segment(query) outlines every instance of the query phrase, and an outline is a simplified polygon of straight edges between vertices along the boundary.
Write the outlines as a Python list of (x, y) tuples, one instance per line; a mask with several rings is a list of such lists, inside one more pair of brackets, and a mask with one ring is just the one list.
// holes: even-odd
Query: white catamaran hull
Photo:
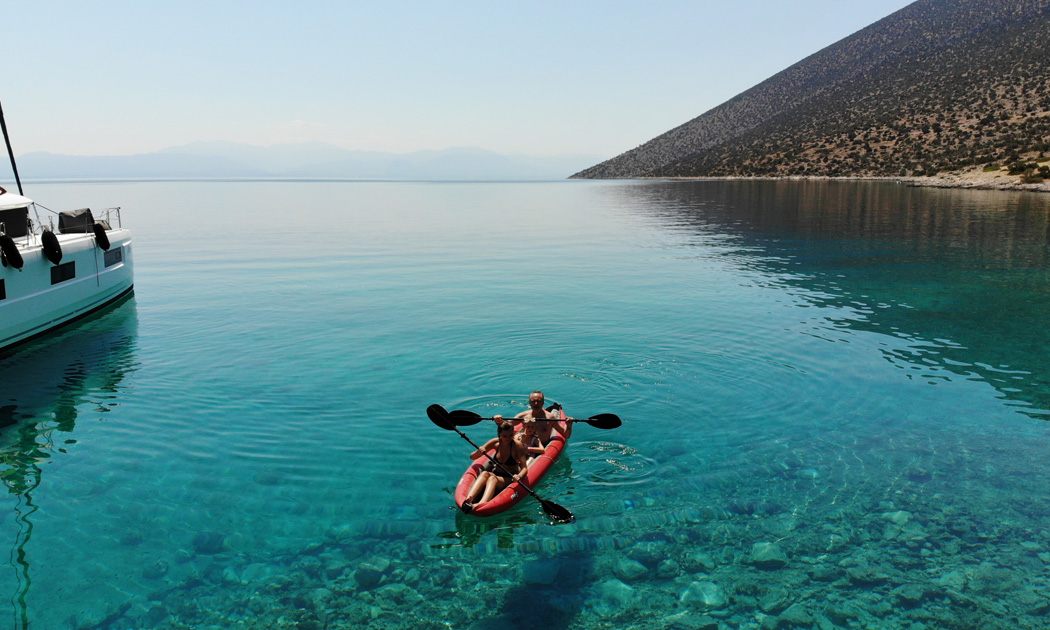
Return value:
[(43, 246), (28, 239), (18, 245), (24, 264), (20, 270), (10, 264), (0, 267), (0, 349), (15, 345), (84, 316), (109, 304), (133, 289), (132, 237), (129, 229), (106, 230), (111, 246), (104, 252), (93, 234), (57, 234), (62, 254), (59, 264), (52, 263), (45, 255)]

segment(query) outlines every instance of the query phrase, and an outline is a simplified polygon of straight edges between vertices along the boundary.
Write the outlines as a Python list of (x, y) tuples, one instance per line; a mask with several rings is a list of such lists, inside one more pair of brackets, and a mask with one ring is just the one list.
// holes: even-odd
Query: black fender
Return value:
[(108, 251), (110, 247), (110, 241), (104, 227), (100, 223), (96, 222), (93, 226), (93, 229), (97, 245), (104, 251)]
[(58, 265), (62, 258), (62, 251), (56, 235), (51, 230), (46, 230), (41, 234), (41, 239), (44, 253), (47, 259), (54, 265)]
[(4, 235), (0, 237), (0, 252), (2, 252), (4, 265), (9, 265), (20, 270), (24, 266), (24, 261), (13, 239), (10, 236)]

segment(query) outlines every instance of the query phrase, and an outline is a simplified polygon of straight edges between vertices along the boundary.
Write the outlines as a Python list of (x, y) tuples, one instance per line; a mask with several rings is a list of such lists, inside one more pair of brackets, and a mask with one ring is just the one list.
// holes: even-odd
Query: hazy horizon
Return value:
[(323, 140), (347, 150), (402, 153), (473, 146), (505, 155), (618, 155), (709, 110), (798, 61), (909, 4), (907, 0), (877, 0), (853, 7), (828, 0), (807, 0), (789, 5), (764, 0), (741, 7), (679, 1), (650, 5), (597, 3), (508, 5), (474, 2), (440, 5), (418, 2), (378, 5), (351, 3), (208, 3), (192, 0), (174, 5), (63, 2), (13, 5), (4, 13), (9, 22), (0, 49), (13, 63), (5, 67), (5, 91), (0, 95), (16, 155), (44, 152), (68, 155), (113, 156), (142, 154), (199, 141), (225, 141), (263, 146)]

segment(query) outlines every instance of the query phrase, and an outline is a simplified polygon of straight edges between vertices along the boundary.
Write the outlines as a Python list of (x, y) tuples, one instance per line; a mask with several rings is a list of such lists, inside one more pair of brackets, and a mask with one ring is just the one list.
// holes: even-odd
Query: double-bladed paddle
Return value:
[[(439, 405), (433, 404), (427, 408), (427, 415), (435, 424), (444, 429), (454, 431), (479, 451), (482, 449), (456, 427), (457, 421), (453, 420), (452, 415)], [(545, 513), (555, 521), (561, 523), (571, 523), (575, 521), (573, 514), (563, 507), (550, 501), (545, 500), (540, 497), (520, 479), (517, 483), (540, 502)], [(482, 451), (485, 456), (496, 466), (503, 470), (508, 476), (513, 477), (512, 473), (504, 467), (501, 463), (486, 452)]]
[[(608, 413), (603, 413), (584, 419), (570, 418), (559, 421), (566, 422), (584, 422), (600, 429), (614, 429), (621, 426), (622, 422), (617, 415)], [(484, 417), (472, 412), (464, 410), (454, 410), (446, 414), (451, 422), (457, 426), (470, 426), (478, 423), (484, 420), (496, 420), (492, 417)], [(511, 417), (503, 419), (511, 421), (521, 420)]]

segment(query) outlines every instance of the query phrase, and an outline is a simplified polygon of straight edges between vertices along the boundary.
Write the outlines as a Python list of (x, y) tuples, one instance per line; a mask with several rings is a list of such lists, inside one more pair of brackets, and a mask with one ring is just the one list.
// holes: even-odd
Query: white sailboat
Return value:
[[(133, 291), (132, 234), (121, 225), (120, 207), (103, 210), (98, 217), (88, 209), (55, 213), (34, 203), (30, 198), (0, 188), (0, 350), (41, 335), (104, 307)], [(0, 119), (19, 192), (21, 187), (1, 108)], [(47, 220), (40, 218), (42, 209)]]

